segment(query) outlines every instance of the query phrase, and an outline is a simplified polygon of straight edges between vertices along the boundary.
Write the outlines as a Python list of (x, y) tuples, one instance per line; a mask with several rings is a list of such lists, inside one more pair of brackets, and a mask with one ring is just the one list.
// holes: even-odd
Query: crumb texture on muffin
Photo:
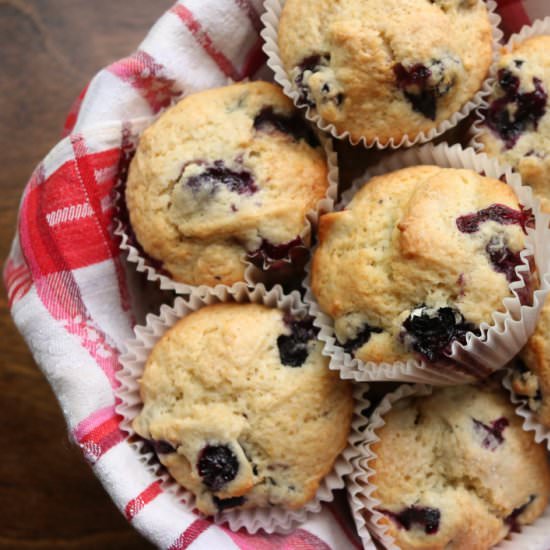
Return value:
[(300, 95), (300, 104), (309, 106), (341, 132), (348, 131), (355, 140), (363, 136), (370, 140), (378, 138), (384, 143), (390, 139), (399, 140), (406, 134), (412, 139), (421, 132), (427, 132), (460, 110), (477, 93), (488, 73), (492, 57), (492, 31), (486, 4), (480, 0), (340, 0), (286, 0), (281, 16), (278, 39), (281, 58), (290, 80)]
[(384, 416), (385, 425), (376, 432), (381, 440), (373, 445), (373, 452), (376, 456), (370, 464), (375, 471), (370, 481), (377, 487), (372, 496), (380, 501), (376, 509), (383, 515), (380, 521), (402, 550), (486, 550), (505, 538), (507, 534), (535, 521), (544, 512), (550, 492), (550, 470), (544, 446), (536, 444), (531, 433), (523, 431), (521, 423), (501, 388), (460, 386), (434, 390), (433, 395), (409, 398), (395, 403), (391, 411)]
[(544, 210), (550, 213), (550, 113), (548, 101), (550, 90), (550, 36), (536, 36), (514, 46), (509, 52), (505, 52), (498, 61), (496, 81), (493, 94), (489, 101), (489, 108), (484, 112), (485, 122), (477, 139), (484, 145), (484, 151), (515, 167), (521, 174), (525, 185), (530, 185), (541, 202)]
[(313, 498), (323, 477), (330, 472), (337, 457), (346, 446), (353, 406), (350, 383), (339, 380), (337, 373), (328, 370), (328, 359), (321, 355), (321, 346), (310, 318), (296, 318), (279, 310), (253, 304), (220, 304), (205, 307), (183, 318), (156, 343), (148, 360), (140, 384), (143, 409), (133, 422), (135, 431), (153, 444), (161, 461), (177, 482), (196, 495), (196, 506), (202, 513), (211, 514), (233, 507), (247, 508), (273, 505), (291, 509), (299, 508)]
[(192, 94), (164, 113), (141, 137), (136, 155), (130, 166), (126, 196), (131, 225), (140, 244), (148, 255), (159, 261), (175, 280), (192, 285), (232, 284), (243, 280), (248, 255), (262, 252), (268, 256), (297, 245), (309, 245), (309, 224), (305, 217), (325, 195), (328, 187), (326, 158), (317, 137), (277, 86), (263, 82), (250, 82)]
[(311, 286), (322, 310), (334, 320), (337, 340), (347, 352), (364, 361), (391, 362), (420, 356), (430, 361), (442, 360), (454, 340), (464, 341), (467, 333), (477, 331), (482, 322), (492, 323), (492, 313), (504, 310), (503, 299), (512, 295), (508, 285), (517, 278), (515, 268), (521, 263), (520, 252), (524, 249), (526, 229), (530, 217), (521, 207), (512, 188), (501, 181), (479, 175), (471, 170), (448, 169), (431, 166), (414, 166), (373, 178), (361, 188), (343, 211), (326, 214), (320, 218), (319, 243), (313, 259)]

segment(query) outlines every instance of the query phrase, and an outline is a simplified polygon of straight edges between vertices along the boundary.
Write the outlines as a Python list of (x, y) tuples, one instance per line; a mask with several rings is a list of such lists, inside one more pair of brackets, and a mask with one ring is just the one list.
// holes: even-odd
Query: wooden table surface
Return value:
[[(27, 179), (36, 164), (58, 140), (65, 116), (77, 95), (98, 69), (134, 50), (157, 17), (172, 4), (171, 0), (0, 0), (0, 257), (3, 261), (7, 255), (15, 227), (18, 202)], [(117, 510), (82, 457), (79, 449), (69, 442), (64, 421), (56, 399), (13, 324), (8, 311), (4, 287), (0, 292), (0, 490), (0, 548), (14, 550), (48, 549), (79, 550), (137, 550), (154, 548), (131, 527)]]

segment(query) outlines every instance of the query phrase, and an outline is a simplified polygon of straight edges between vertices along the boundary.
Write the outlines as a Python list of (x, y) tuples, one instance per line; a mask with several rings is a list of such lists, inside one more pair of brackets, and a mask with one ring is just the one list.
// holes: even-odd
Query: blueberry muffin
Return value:
[(464, 342), (468, 332), (476, 333), (481, 322), (492, 323), (492, 313), (503, 310), (503, 299), (512, 295), (508, 285), (517, 278), (515, 268), (522, 263), (520, 253), (525, 247), (526, 225), (533, 223), (528, 211), (523, 211), (512, 188), (501, 181), (482, 176), (472, 171), (425, 166), (414, 166), (376, 177), (358, 191), (345, 210), (324, 215), (320, 219), (319, 235), (320, 243), (314, 255), (312, 271), (312, 290), (322, 310), (334, 320), (336, 338), (346, 351), (364, 361), (392, 362), (418, 358), (433, 362), (444, 360), (454, 340)]
[(255, 304), (219, 304), (205, 307), (183, 318), (156, 344), (147, 362), (140, 386), (143, 408), (132, 424), (136, 432), (153, 443), (159, 458), (177, 481), (196, 496), (196, 507), (208, 516), (224, 509), (278, 506), (289, 509), (300, 508), (314, 497), (321, 481), (331, 470), (336, 459), (345, 447), (350, 427), (353, 405), (350, 385), (328, 369), (328, 359), (321, 355), (321, 346), (310, 318), (298, 318), (278, 310)]
[(376, 508), (382, 516), (379, 522), (387, 528), (401, 550), (485, 550), (496, 544), (512, 531), (519, 531), (521, 526), (533, 523), (544, 512), (550, 492), (550, 468), (545, 448), (535, 443), (532, 433), (522, 431), (521, 418), (517, 417), (505, 394), (496, 389), (459, 386), (435, 390), (431, 396), (420, 396), (398, 401), (384, 418), (386, 424), (376, 432), (380, 440), (371, 447), (376, 457), (369, 465), (376, 471), (370, 480), (376, 488), (372, 496), (379, 501)]
[(166, 112), (143, 134), (130, 168), (126, 191), (126, 198), (131, 224), (137, 239), (147, 254), (156, 260), (177, 281), (193, 285), (231, 284), (243, 280), (247, 262), (259, 256), (267, 262), (285, 259), (293, 248), (309, 245), (309, 223), (305, 217), (326, 194), (328, 184), (325, 154), (314, 132), (302, 120), (279, 88), (266, 82), (252, 82), (205, 91), (188, 96)]
[(540, 314), (535, 331), (528, 341), (515, 365), (512, 382), (513, 391), (518, 394), (527, 398), (529, 407), (536, 415), (537, 420), (546, 427), (550, 429), (550, 299), (547, 298)]
[(400, 141), (406, 134), (412, 139), (422, 132), (428, 132), (460, 110), (480, 89), (488, 73), (492, 58), (492, 31), (486, 4), (480, 0), (344, 0), (337, 2), (330, 0), (286, 0), (281, 16), (278, 38), (281, 59), (289, 79), (300, 96), (299, 105), (310, 107), (326, 121), (333, 124), (339, 133), (348, 131), (354, 141), (364, 136), (370, 141), (378, 137), (382, 143), (392, 139)]
[(513, 166), (521, 173), (524, 183), (530, 185), (541, 200), (543, 209), (550, 213), (550, 111), (548, 107), (548, 93), (550, 89), (550, 36), (537, 36), (513, 47), (511, 51), (503, 54), (498, 63), (498, 71), (494, 89), (478, 139), (483, 144), (485, 152)]

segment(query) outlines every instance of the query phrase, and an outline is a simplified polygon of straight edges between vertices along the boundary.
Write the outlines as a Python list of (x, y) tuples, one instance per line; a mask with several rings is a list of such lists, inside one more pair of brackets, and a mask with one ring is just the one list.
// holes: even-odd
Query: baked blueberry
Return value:
[(319, 329), (313, 325), (313, 319), (309, 318), (302, 320), (296, 320), (285, 317), (285, 322), (291, 331), (290, 335), (282, 334), (277, 339), (277, 345), (279, 352), (280, 359), (283, 365), (294, 367), (301, 367), (306, 360), (309, 354), (309, 342), (315, 340)]
[(453, 341), (464, 343), (468, 332), (478, 333), (477, 328), (471, 324), (466, 322), (462, 314), (457, 310), (450, 307), (432, 308), (422, 305), (414, 310), (402, 325), (405, 330), (404, 341), (416, 351), (425, 356), (428, 360), (433, 361), (444, 358), (450, 351), (450, 347)]
[(459, 60), (450, 55), (442, 59), (433, 59), (426, 65), (418, 63), (407, 68), (400, 62), (393, 67), (397, 85), (403, 92), (415, 111), (420, 113), (431, 120), (435, 120), (437, 116), (437, 99), (447, 94), (454, 85), (456, 73), (461, 64)]
[(509, 282), (512, 282), (518, 279), (515, 268), (523, 263), (521, 257), (520, 252), (513, 252), (507, 245), (506, 237), (502, 235), (495, 235), (490, 240), (486, 247), (486, 251), (493, 267), (497, 272), (504, 274)]
[(354, 338), (348, 340), (343, 343), (339, 342), (346, 352), (353, 355), (354, 351), (361, 347), (370, 340), (372, 333), (381, 333), (382, 329), (365, 324)]
[(230, 191), (242, 195), (251, 195), (257, 192), (258, 188), (251, 173), (245, 169), (238, 171), (229, 169), (222, 160), (215, 160), (213, 165), (205, 169), (202, 173), (190, 177), (183, 182), (195, 193), (200, 192), (212, 195), (217, 192), (220, 186), (224, 186)]
[(314, 54), (302, 60), (298, 66), (294, 80), (300, 94), (299, 99), (299, 104), (303, 106), (316, 107), (315, 99), (311, 96), (311, 91), (308, 82), (309, 79), (312, 74), (319, 71), (323, 67), (327, 67), (330, 61), (330, 56), (325, 54), (325, 55)]
[(519, 77), (507, 69), (499, 69), (498, 74), (498, 83), (504, 95), (493, 101), (489, 106), (486, 116), (487, 125), (500, 136), (508, 149), (513, 148), (521, 134), (531, 128), (537, 131), (539, 120), (545, 115), (548, 97), (546, 89), (542, 80), (536, 77), (532, 78), (533, 91), (525, 92), (520, 91), (521, 83)]
[(412, 506), (406, 508), (399, 513), (395, 513), (384, 510), (379, 510), (383, 513), (389, 516), (398, 523), (398, 525), (408, 531), (413, 528), (420, 526), (426, 534), (432, 535), (438, 532), (441, 516), (441, 511), (435, 508), (418, 506)]
[(227, 483), (233, 480), (237, 476), (239, 469), (239, 464), (237, 458), (231, 449), (225, 445), (207, 445), (201, 452), (197, 464), (197, 470), (202, 479), (203, 483), (211, 490), (216, 493)]

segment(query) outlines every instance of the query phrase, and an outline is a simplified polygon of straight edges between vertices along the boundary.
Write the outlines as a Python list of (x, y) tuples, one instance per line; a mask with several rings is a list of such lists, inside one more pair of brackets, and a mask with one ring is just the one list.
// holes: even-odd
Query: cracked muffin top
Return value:
[(279, 87), (265, 82), (252, 82), (204, 91), (188, 96), (163, 114), (141, 137), (137, 151), (130, 167), (126, 191), (126, 198), (131, 225), (138, 241), (148, 255), (159, 261), (175, 280), (192, 285), (232, 284), (244, 280), (246, 261), (258, 255), (275, 260), (283, 258), (292, 248), (309, 244), (309, 223), (305, 217), (326, 194), (328, 184), (325, 154), (314, 132), (301, 118)]
[(498, 180), (482, 176), (472, 171), (431, 166), (414, 166), (373, 178), (360, 189), (343, 211), (322, 215), (319, 226), (319, 245), (313, 257), (311, 288), (322, 310), (333, 319), (336, 338), (345, 351), (364, 361), (391, 363), (419, 357), (429, 361), (444, 360), (454, 340), (464, 342), (468, 332), (476, 333), (482, 322), (491, 324), (493, 312), (504, 310), (503, 299), (512, 295), (509, 285), (518, 278), (515, 268), (522, 263), (520, 255), (525, 246), (526, 227), (532, 223), (529, 212), (522, 209), (512, 187)]
[(535, 330), (520, 354), (520, 360), (516, 362), (513, 373), (512, 385), (514, 392), (527, 398), (528, 406), (535, 414), (536, 420), (545, 427), (550, 428), (550, 298), (547, 297), (537, 322)]
[(493, 94), (489, 101), (489, 107), (485, 114), (485, 121), (478, 139), (484, 146), (484, 151), (515, 167), (521, 174), (525, 184), (530, 185), (541, 202), (544, 210), (550, 213), (550, 111), (548, 103), (548, 94), (550, 90), (550, 36), (536, 36), (514, 46), (510, 52), (504, 51), (498, 63), (498, 71)]
[(322, 344), (317, 340), (311, 317), (298, 317), (264, 305), (227, 303), (204, 307), (182, 319), (157, 342), (148, 358), (140, 384), (143, 409), (133, 422), (134, 431), (152, 442), (161, 461), (180, 484), (196, 495), (196, 508), (208, 515), (230, 508), (247, 508), (273, 505), (293, 509), (301, 507), (314, 497), (321, 481), (332, 469), (335, 461), (347, 444), (353, 406), (351, 386), (328, 368), (328, 359), (321, 354)]
[(441, 550), (451, 548), (455, 550), (486, 550), (505, 538), (507, 534), (535, 521), (545, 509), (550, 492), (550, 470), (545, 447), (535, 443), (533, 433), (523, 431), (521, 418), (515, 415), (512, 405), (501, 388), (461, 386), (434, 390), (432, 395), (409, 398), (396, 402), (390, 412), (384, 416), (385, 425), (376, 431), (379, 441), (371, 446), (376, 456), (369, 464), (376, 472), (369, 480), (377, 487), (372, 496), (380, 501), (376, 509), (382, 516), (380, 521), (402, 550)]
[(427, 132), (460, 110), (478, 91), (487, 75), (492, 57), (492, 30), (485, 2), (475, 0), (286, 0), (280, 20), (278, 41), (281, 59), (291, 82), (300, 95), (299, 104), (311, 107), (326, 121), (333, 124), (339, 133), (348, 131), (354, 141), (364, 136), (369, 141), (378, 137), (382, 143), (391, 139), (399, 141), (407, 134), (412, 140), (421, 132)]

